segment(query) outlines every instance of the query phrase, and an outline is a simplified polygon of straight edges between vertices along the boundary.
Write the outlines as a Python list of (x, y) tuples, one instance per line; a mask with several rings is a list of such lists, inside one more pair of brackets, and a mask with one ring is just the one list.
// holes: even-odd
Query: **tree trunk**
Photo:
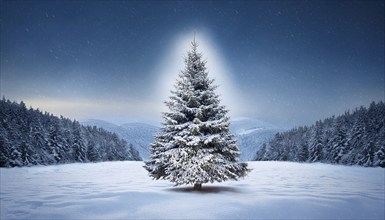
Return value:
[(194, 190), (201, 190), (202, 186), (202, 184), (200, 183), (195, 183), (194, 186)]

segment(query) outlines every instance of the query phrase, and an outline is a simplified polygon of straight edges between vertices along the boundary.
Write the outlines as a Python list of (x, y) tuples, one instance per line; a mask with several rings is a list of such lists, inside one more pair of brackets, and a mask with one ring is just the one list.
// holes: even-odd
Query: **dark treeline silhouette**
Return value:
[(4, 98), (0, 102), (0, 167), (7, 167), (41, 165), (60, 164), (76, 162), (92, 162), (122, 160), (141, 160), (138, 152), (132, 145), (121, 139), (115, 134), (94, 126), (82, 126), (79, 122), (68, 119), (61, 116), (60, 118), (46, 112), (43, 113), (37, 109), (27, 108), (23, 102), (19, 103), (13, 102)]
[(313, 125), (309, 127), (300, 127), (281, 133), (277, 133), (273, 139), (260, 147), (256, 154), (256, 160), (269, 160), (286, 161), (309, 162), (321, 162), (334, 164), (355, 165), (366, 166), (370, 167), (375, 166), (385, 167), (385, 105), (382, 101), (378, 103), (372, 102), (368, 108), (362, 107), (355, 109), (352, 113), (348, 111), (341, 116), (328, 118), (322, 121), (318, 121)]

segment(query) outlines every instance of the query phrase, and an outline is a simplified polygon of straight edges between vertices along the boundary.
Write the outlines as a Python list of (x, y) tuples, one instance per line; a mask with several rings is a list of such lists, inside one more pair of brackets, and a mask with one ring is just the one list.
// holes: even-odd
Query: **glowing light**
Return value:
[[(194, 31), (190, 30), (177, 35), (170, 45), (168, 50), (164, 51), (163, 55), (160, 59), (159, 64), (154, 67), (153, 71), (157, 85), (153, 90), (154, 97), (122, 97), (112, 100), (99, 97), (88, 98), (82, 97), (58, 97), (31, 99), (24, 99), (27, 105), (32, 105), (32, 107), (39, 107), (42, 111), (47, 111), (56, 115), (62, 115), (74, 119), (80, 120), (93, 118), (105, 120), (117, 124), (121, 124), (130, 121), (135, 121), (150, 122), (154, 124), (161, 122), (161, 113), (168, 110), (163, 102), (167, 100), (180, 71), (185, 68), (184, 58), (190, 49)], [(230, 111), (229, 115), (232, 117), (241, 115), (246, 108), (243, 107), (242, 97), (232, 83), (234, 81), (231, 69), (228, 65), (219, 48), (214, 42), (207, 31), (199, 31), (196, 32), (196, 39), (199, 44), (198, 51), (202, 53), (204, 58), (207, 62), (207, 66), (209, 73), (209, 77), (215, 79), (215, 84), (219, 85), (216, 92), (221, 96), (222, 102)]]
[[(219, 48), (211, 39), (210, 35), (203, 31), (196, 31), (195, 38), (199, 45), (198, 52), (203, 53), (203, 59), (207, 61), (207, 68), (209, 72), (209, 77), (215, 79), (215, 84), (219, 86), (216, 92), (220, 95), (222, 102), (230, 111), (231, 116), (237, 115), (244, 110), (243, 109), (242, 99), (232, 83), (232, 77), (231, 68), (225, 63), (228, 63), (221, 54)], [(156, 71), (159, 77), (159, 82), (157, 90), (157, 100), (166, 101), (180, 72), (185, 67), (184, 58), (189, 50), (191, 49), (191, 42), (193, 39), (193, 30), (182, 33), (175, 38), (174, 42), (166, 52), (164, 58), (159, 65), (154, 71)], [(163, 104), (161, 111), (167, 110)]]

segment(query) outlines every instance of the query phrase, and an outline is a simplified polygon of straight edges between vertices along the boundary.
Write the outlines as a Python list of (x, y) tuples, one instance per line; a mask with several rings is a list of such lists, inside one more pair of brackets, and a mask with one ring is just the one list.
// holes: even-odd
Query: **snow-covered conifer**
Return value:
[(321, 159), (322, 149), (323, 148), (322, 143), (322, 136), (321, 132), (322, 132), (321, 122), (319, 121), (318, 120), (312, 130), (310, 142), (309, 151), (309, 157), (308, 161), (311, 162), (316, 162), (320, 160)]
[(333, 136), (331, 140), (332, 142), (330, 154), (332, 158), (331, 157), (331, 162), (334, 163), (340, 163), (340, 161), (342, 157), (346, 151), (347, 143), (346, 127), (345, 122), (346, 124), (345, 116), (340, 116), (342, 117), (338, 117), (335, 123), (333, 130)]
[(96, 162), (99, 160), (100, 156), (98, 153), (96, 147), (95, 149), (95, 144), (93, 140), (89, 141), (88, 144), (87, 149), (86, 156), (89, 161)]
[(164, 123), (161, 131), (156, 137), (155, 143), (151, 145), (151, 159), (147, 161), (145, 167), (148, 171), (150, 175), (156, 179), (165, 179), (175, 183), (176, 185), (189, 184), (194, 184), (194, 188), (200, 189), (202, 183), (213, 182), (222, 182), (230, 179), (235, 180), (246, 175), (248, 171), (247, 164), (238, 162), (239, 152), (236, 142), (233, 136), (229, 131), (229, 119), (226, 115), (228, 111), (224, 106), (220, 105), (220, 101), (219, 97), (215, 92), (214, 80), (209, 78), (206, 66), (206, 62), (202, 60), (202, 54), (197, 51), (198, 44), (194, 40), (192, 43), (192, 49), (187, 54), (185, 61), (185, 68), (180, 74), (169, 101), (165, 102), (170, 112), (163, 113)]
[(80, 125), (79, 122), (75, 121), (73, 123), (73, 157), (74, 157), (76, 161), (82, 162), (86, 161), (86, 147), (84, 143)]
[(61, 159), (62, 145), (62, 138), (60, 133), (60, 129), (59, 120), (57, 119), (53, 121), (52, 120), (51, 125), (49, 131), (49, 140), (48, 144), (49, 150), (53, 160), (57, 162), (60, 162), (62, 158)]

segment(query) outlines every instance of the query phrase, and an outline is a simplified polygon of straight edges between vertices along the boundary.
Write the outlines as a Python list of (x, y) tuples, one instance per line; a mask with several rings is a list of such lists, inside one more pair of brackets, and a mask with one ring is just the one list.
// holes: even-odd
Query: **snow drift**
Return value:
[(320, 164), (307, 164), (284, 162), (250, 162), (248, 166), (254, 170), (245, 179), (235, 182), (218, 183), (214, 185), (206, 184), (200, 192), (191, 190), (191, 186), (181, 187), (174, 187), (167, 181), (154, 181), (149, 178), (146, 171), (142, 168), (143, 162), (127, 161), (123, 162), (107, 162), (91, 164), (73, 164), (50, 166), (41, 166), (17, 168), (0, 168), (1, 185), (0, 192), (1, 202), (0, 219), (51, 219), (55, 218), (70, 219), (181, 219), (278, 219), (334, 219), (338, 218), (347, 219), (384, 219), (384, 180), (385, 174), (383, 168), (370, 168)]

